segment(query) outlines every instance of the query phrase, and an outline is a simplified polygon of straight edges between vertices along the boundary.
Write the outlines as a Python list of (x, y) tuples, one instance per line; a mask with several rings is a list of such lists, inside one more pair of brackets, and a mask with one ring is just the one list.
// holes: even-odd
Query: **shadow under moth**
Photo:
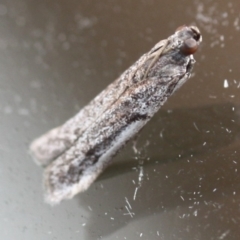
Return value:
[(51, 130), (39, 138), (33, 141), (30, 147), (30, 153), (39, 165), (44, 166), (44, 178), (45, 198), (48, 203), (53, 204), (59, 203), (62, 199), (68, 199), (88, 188), (111, 161), (113, 157), (118, 151), (129, 140), (146, 124), (172, 94), (189, 78), (195, 62), (192, 54), (196, 52), (202, 39), (200, 32), (196, 26), (182, 26), (177, 29), (175, 33), (166, 39), (159, 42), (148, 52), (146, 53), (120, 76), (74, 116), (61, 126)]

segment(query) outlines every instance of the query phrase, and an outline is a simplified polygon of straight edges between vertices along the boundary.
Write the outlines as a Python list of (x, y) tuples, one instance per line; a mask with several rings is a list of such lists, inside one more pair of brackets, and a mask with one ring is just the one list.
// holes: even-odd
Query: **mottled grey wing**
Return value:
[(121, 78), (118, 78), (105, 89), (98, 95), (87, 105), (82, 109), (77, 114), (62, 125), (58, 127), (51, 130), (37, 139), (33, 141), (30, 147), (31, 154), (39, 165), (47, 165), (53, 160), (60, 155), (70, 147), (77, 140), (79, 136), (83, 134), (88, 127), (106, 111), (118, 98), (125, 90), (125, 86), (123, 86)]
[[(166, 40), (163, 40), (156, 44), (154, 48), (148, 53), (143, 55), (140, 59), (127, 70), (116, 80), (98, 95), (87, 105), (78, 113), (61, 126), (54, 129), (48, 132), (33, 142), (30, 147), (30, 152), (33, 157), (39, 165), (48, 165), (51, 161), (55, 159), (72, 146), (77, 139), (108, 109), (111, 107), (128, 88), (134, 84), (134, 75), (138, 69), (139, 69), (143, 62), (146, 63), (146, 60), (151, 60), (155, 55), (155, 51), (159, 50), (163, 45)], [(142, 79), (138, 75), (137, 79)]]

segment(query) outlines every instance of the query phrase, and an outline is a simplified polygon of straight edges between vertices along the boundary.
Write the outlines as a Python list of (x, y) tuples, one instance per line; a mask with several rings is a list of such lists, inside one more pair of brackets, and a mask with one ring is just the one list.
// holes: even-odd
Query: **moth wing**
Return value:
[(151, 55), (152, 54), (158, 51), (164, 46), (165, 46), (165, 45), (167, 41), (167, 39), (163, 40), (162, 40), (157, 43), (150, 51)]
[[(37, 163), (37, 164), (45, 166), (55, 159), (73, 145), (74, 143), (86, 130), (92, 124), (118, 99), (121, 94), (120, 90), (119, 92), (120, 79), (117, 79), (92, 100), (92, 101), (77, 113), (77, 114), (62, 125), (58, 127), (51, 130), (37, 139), (33, 141), (30, 147), (30, 153)], [(124, 89), (121, 90), (124, 91)]]

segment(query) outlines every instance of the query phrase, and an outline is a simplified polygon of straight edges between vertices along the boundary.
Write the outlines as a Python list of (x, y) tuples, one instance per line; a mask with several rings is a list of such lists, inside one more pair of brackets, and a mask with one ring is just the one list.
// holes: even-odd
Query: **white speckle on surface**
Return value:
[(194, 216), (196, 217), (198, 213), (198, 211), (196, 209), (193, 213)]
[(126, 202), (128, 205), (131, 210), (132, 208), (126, 196), (125, 198)]
[[(140, 152), (137, 148), (137, 141), (135, 140), (134, 139), (132, 147), (134, 154), (139, 154)], [(137, 157), (136, 156), (136, 158), (137, 158)]]
[(163, 133), (164, 129), (162, 129), (160, 133), (160, 138), (163, 138)]
[(233, 25), (238, 32), (240, 30), (239, 21), (239, 17), (235, 17), (237, 18), (235, 19)]
[(217, 188), (213, 189), (213, 192), (216, 192), (217, 190)]
[(157, 235), (160, 236), (159, 231), (157, 231)]
[(222, 13), (222, 17), (225, 18), (229, 17), (228, 16), (228, 14), (229, 13), (226, 12)]
[(209, 98), (211, 98), (216, 99), (217, 97), (218, 96), (210, 95), (209, 94)]
[(92, 209), (89, 205), (88, 208), (91, 212), (92, 210)]
[(140, 166), (139, 178), (138, 179), (139, 184), (141, 184), (144, 174), (143, 172), (143, 168), (144, 167)]
[(132, 219), (134, 214), (135, 216), (135, 213), (131, 212), (127, 206), (125, 206), (125, 207), (127, 211), (128, 212), (123, 215), (130, 215)]
[(178, 217), (182, 219), (185, 218), (186, 214), (181, 215), (183, 216), (180, 216)]
[(133, 199), (134, 201), (136, 199), (136, 195), (138, 190), (141, 186), (144, 174), (143, 170), (143, 166), (139, 166), (140, 172), (139, 170), (138, 181), (138, 187), (135, 188)]
[(228, 133), (231, 133), (231, 129), (230, 131), (227, 127), (226, 130)]
[(136, 198), (137, 193), (138, 189), (138, 187), (136, 187), (134, 193), (133, 200), (137, 199)]
[(83, 223), (82, 226), (84, 227), (86, 224), (87, 223)]
[(180, 198), (184, 201), (185, 201), (183, 197), (184, 196), (180, 196)]
[(143, 235), (143, 233), (140, 233), (140, 237), (144, 236)]
[(228, 88), (229, 86), (228, 80), (226, 78), (224, 81), (224, 85), (223, 83), (224, 88)]
[(78, 13), (75, 17), (75, 19), (79, 29), (81, 30), (85, 29), (90, 28), (97, 22), (97, 19), (94, 17), (91, 18), (85, 17), (79, 14)]
[(225, 238), (230, 232), (230, 230), (225, 231), (224, 234), (223, 232), (219, 238), (221, 240)]
[(200, 131), (195, 122), (193, 122), (193, 125), (197, 131)]
[(180, 169), (177, 174), (178, 176), (182, 171), (183, 173), (184, 169)]

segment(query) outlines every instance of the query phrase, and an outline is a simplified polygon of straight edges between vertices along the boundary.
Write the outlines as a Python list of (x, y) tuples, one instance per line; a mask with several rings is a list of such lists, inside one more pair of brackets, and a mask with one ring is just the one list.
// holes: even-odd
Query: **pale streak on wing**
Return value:
[(46, 197), (47, 202), (53, 204), (57, 203), (66, 198), (71, 198), (76, 194), (87, 189), (91, 184), (109, 163), (114, 154), (133, 136), (139, 131), (167, 99), (168, 86), (163, 79), (156, 81), (146, 79), (134, 85), (134, 87), (129, 89), (116, 101), (114, 109), (109, 109), (93, 124), (84, 133), (76, 142), (73, 146), (60, 156), (45, 169), (44, 179), (45, 189), (47, 194)]
[[(147, 60), (152, 59), (155, 55), (155, 53), (152, 54), (153, 49), (149, 53), (145, 54), (134, 64), (128, 69), (116, 80), (98, 95), (87, 105), (78, 113), (61, 126), (51, 130), (34, 141), (33, 142), (30, 147), (30, 153), (39, 165), (47, 165), (56, 158), (69, 148), (84, 132), (89, 127), (108, 109), (109, 109), (114, 102), (134, 83), (134, 76), (137, 70), (141, 68), (142, 65), (146, 63)], [(142, 77), (137, 76), (137, 79), (141, 79)]]

